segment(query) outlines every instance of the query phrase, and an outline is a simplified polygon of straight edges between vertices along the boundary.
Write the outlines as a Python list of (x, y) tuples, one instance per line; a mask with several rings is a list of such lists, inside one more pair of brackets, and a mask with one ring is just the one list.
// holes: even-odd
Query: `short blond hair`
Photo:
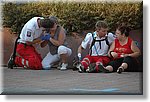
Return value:
[(96, 28), (108, 28), (108, 26), (106, 22), (104, 21), (98, 21), (95, 25)]

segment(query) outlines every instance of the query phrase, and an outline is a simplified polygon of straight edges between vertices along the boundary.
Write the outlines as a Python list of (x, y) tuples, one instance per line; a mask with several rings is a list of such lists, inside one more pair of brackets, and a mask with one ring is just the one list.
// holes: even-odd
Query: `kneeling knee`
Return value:
[(113, 71), (113, 67), (110, 65), (109, 65), (105, 68), (111, 72)]
[(65, 46), (59, 46), (58, 48), (58, 52), (59, 56), (61, 54), (66, 54), (67, 53), (66, 48)]

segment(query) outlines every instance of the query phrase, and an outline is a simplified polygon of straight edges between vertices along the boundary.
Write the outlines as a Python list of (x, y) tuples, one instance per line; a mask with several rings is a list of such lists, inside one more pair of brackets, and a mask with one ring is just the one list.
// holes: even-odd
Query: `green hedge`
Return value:
[(128, 3), (91, 3), (86, 2), (84, 3), (80, 3), (70, 2), (72, 3), (67, 2), (63, 2), (51, 3), (53, 2), (46, 3), (38, 2), (36, 3), (9, 3), (5, 3), (3, 6), (3, 26), (5, 27), (9, 27), (11, 28), (13, 32), (20, 32), (23, 25), (30, 19), (35, 16), (42, 16), (46, 17), (51, 15), (55, 15), (59, 18), (60, 24), (64, 26), (68, 32), (81, 32), (85, 30), (94, 30), (94, 26), (97, 20), (105, 20), (107, 21), (111, 31), (115, 29), (115, 25), (121, 22), (125, 22), (128, 25), (133, 29), (138, 29), (143, 27), (143, 4), (142, 2)]

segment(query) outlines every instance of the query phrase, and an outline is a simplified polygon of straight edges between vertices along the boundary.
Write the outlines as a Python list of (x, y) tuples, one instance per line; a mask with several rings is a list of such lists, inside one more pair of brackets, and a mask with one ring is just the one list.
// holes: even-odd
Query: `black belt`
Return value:
[(16, 43), (18, 44), (22, 44), (27, 45), (26, 43), (18, 42)]
[(17, 42), (17, 44), (23, 44), (25, 48), (27, 46), (31, 46), (33, 45), (28, 45), (25, 43), (21, 42)]
[(25, 48), (27, 45), (26, 43), (19, 42), (16, 44), (23, 44)]

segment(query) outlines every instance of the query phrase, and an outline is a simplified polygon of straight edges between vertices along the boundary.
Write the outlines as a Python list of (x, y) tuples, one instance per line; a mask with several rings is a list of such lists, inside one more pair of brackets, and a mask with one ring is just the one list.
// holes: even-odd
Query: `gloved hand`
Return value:
[(45, 40), (50, 40), (50, 36), (51, 37), (49, 33), (46, 35), (45, 36)]
[(43, 35), (39, 38), (42, 40), (49, 40), (50, 38), (50, 34), (48, 33), (45, 35)]
[(81, 60), (81, 53), (78, 53), (78, 58), (80, 62)]

